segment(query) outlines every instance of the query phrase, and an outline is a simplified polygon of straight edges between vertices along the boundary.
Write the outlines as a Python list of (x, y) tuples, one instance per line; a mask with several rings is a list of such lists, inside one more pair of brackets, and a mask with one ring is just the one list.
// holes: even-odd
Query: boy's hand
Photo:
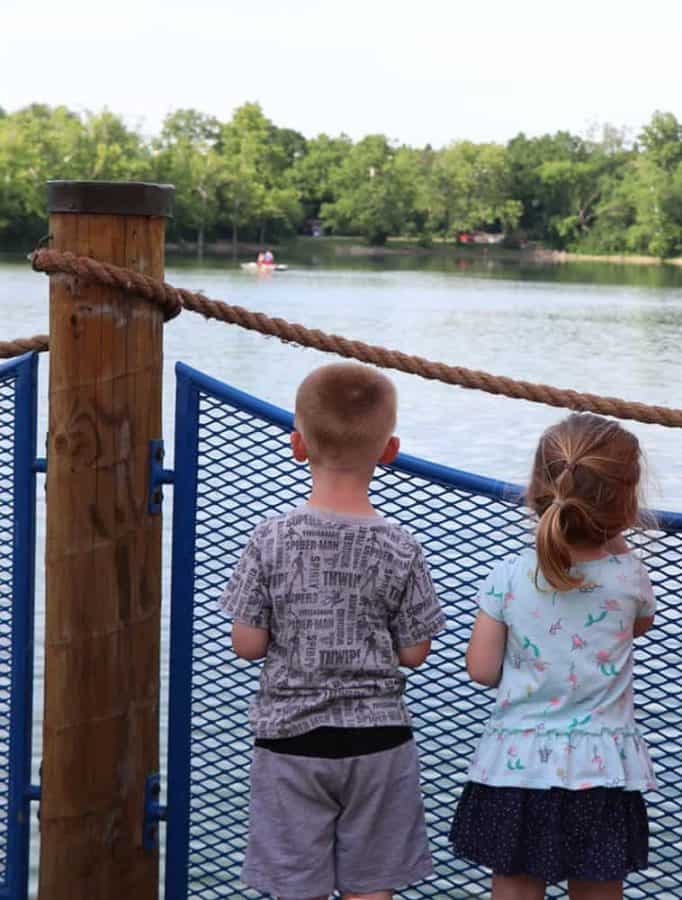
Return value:
[(270, 632), (266, 629), (250, 626), (234, 622), (232, 630), (232, 646), (234, 651), (240, 658), (248, 660), (256, 660), (262, 658), (266, 655), (267, 650), (270, 640)]
[(412, 668), (415, 668), (421, 665), (427, 657), (431, 647), (431, 640), (428, 639), (410, 647), (399, 648), (398, 653), (399, 661), (400, 665)]

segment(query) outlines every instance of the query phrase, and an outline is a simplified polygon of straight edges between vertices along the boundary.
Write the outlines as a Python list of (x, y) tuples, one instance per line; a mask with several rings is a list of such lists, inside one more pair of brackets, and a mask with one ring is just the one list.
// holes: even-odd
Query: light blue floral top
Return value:
[(537, 561), (535, 551), (529, 549), (498, 564), (486, 578), (478, 593), (479, 608), (508, 627), (502, 676), (492, 714), (470, 767), (469, 778), (475, 782), (501, 786), (583, 789), (599, 786), (620, 787), (630, 790), (653, 789), (655, 782), (648, 750), (635, 725), (633, 707), (633, 626), (635, 619), (654, 615), (655, 602), (648, 574), (642, 563), (632, 552), (581, 563), (575, 569), (586, 576), (580, 588), (565, 592), (554, 591), (538, 576), (539, 590), (534, 583)]

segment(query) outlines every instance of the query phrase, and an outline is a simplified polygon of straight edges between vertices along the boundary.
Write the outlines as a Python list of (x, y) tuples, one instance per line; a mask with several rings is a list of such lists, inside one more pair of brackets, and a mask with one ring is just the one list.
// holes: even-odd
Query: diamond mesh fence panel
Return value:
[[(239, 876), (248, 828), (248, 780), (251, 744), (247, 723), (248, 700), (256, 687), (258, 666), (237, 659), (230, 649), (230, 622), (217, 610), (217, 600), (251, 530), (264, 517), (282, 512), (307, 497), (308, 471), (291, 459), (286, 418), (275, 424), (240, 408), (230, 400), (201, 391), (199, 397), (194, 603), (191, 642), (192, 671), (188, 897), (210, 900), (228, 897), (256, 898), (263, 896), (240, 885)], [(489, 872), (452, 857), (447, 840), (454, 804), (464, 782), (468, 763), (489, 713), (491, 695), (470, 683), (464, 670), (464, 653), (475, 611), (473, 597), (477, 583), (496, 561), (531, 542), (531, 530), (523, 510), (514, 499), (495, 499), (497, 482), (472, 492), (472, 482), (435, 466), (407, 465), (378, 470), (371, 489), (374, 506), (411, 530), (424, 546), (436, 586), (448, 618), (448, 629), (436, 639), (425, 667), (410, 674), (407, 701), (413, 717), (422, 766), (422, 781), (435, 869), (435, 877), (400, 893), (403, 898), (467, 898), (489, 896)], [(682, 818), (679, 685), (682, 681), (682, 659), (676, 605), (682, 574), (682, 536), (673, 520), (668, 531), (652, 531), (634, 535), (651, 571), (659, 604), (656, 631), (635, 650), (639, 719), (650, 746), (659, 780), (659, 791), (649, 794), (652, 835), (649, 870), (628, 879), (626, 897), (679, 898), (682, 894), (681, 856)], [(564, 886), (549, 888), (548, 897), (566, 897)]]

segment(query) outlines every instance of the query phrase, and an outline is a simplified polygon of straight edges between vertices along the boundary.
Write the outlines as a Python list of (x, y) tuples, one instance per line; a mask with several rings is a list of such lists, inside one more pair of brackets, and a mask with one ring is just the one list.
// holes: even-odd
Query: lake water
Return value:
[[(665, 405), (680, 405), (682, 314), (682, 268), (590, 265), (534, 266), (465, 262), (470, 268), (459, 269), (446, 259), (402, 257), (359, 261), (348, 258), (354, 267), (301, 267), (260, 277), (221, 265), (168, 264), (167, 280), (179, 286), (203, 290), (207, 295), (321, 329), (442, 361), (523, 379)], [(523, 481), (540, 431), (563, 415), (560, 410), (455, 388), (395, 372), (400, 397), (399, 430), (404, 450), (458, 467), (509, 480)], [(179, 359), (274, 403), (290, 408), (296, 386), (307, 371), (333, 358), (185, 313), (165, 327), (165, 440), (171, 445), (174, 396), (173, 364)], [(0, 334), (5, 338), (47, 331), (47, 278), (31, 272), (27, 263), (0, 261)], [(682, 460), (679, 431), (634, 424), (650, 463), (649, 495), (652, 505), (682, 509)], [(43, 394), (47, 372), (46, 359), (41, 367)], [(40, 416), (44, 427), (46, 409), (43, 403)]]
[[(209, 296), (328, 331), (441, 361), (524, 379), (668, 406), (679, 406), (682, 377), (682, 270), (665, 267), (624, 267), (576, 264), (548, 267), (464, 260), (465, 267), (444, 257), (366, 259), (309, 257), (285, 272), (260, 277), (214, 261), (203, 266), (169, 259), (166, 279), (177, 286), (203, 290)], [(539, 433), (563, 415), (560, 410), (459, 389), (395, 373), (399, 394), (399, 433), (405, 451), (472, 472), (523, 483)], [(168, 450), (166, 465), (172, 466), (174, 363), (179, 359), (268, 401), (291, 409), (296, 385), (313, 368), (333, 358), (185, 313), (165, 327), (164, 431)], [(49, 282), (22, 261), (0, 260), (0, 338), (7, 339), (47, 331)], [(677, 429), (629, 424), (640, 438), (648, 460), (647, 495), (651, 506), (682, 511), (682, 436)], [(41, 361), (40, 448), (45, 444), (47, 359)], [(38, 561), (42, 559), (44, 532), (44, 495), (38, 490)], [(36, 723), (42, 716), (42, 656), (36, 659)], [(43, 625), (42, 572), (39, 561), (37, 583), (38, 646)], [(173, 491), (166, 490), (165, 528), (167, 541)], [(164, 559), (166, 592), (170, 559), (167, 542)]]

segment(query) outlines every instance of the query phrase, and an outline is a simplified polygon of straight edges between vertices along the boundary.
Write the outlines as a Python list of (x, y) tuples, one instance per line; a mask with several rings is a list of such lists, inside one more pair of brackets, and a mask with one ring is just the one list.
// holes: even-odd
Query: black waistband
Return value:
[(404, 726), (354, 727), (350, 728), (323, 726), (295, 737), (276, 739), (256, 738), (255, 746), (279, 753), (309, 757), (330, 758), (342, 758), (365, 755), (392, 749), (412, 739), (412, 728)]

